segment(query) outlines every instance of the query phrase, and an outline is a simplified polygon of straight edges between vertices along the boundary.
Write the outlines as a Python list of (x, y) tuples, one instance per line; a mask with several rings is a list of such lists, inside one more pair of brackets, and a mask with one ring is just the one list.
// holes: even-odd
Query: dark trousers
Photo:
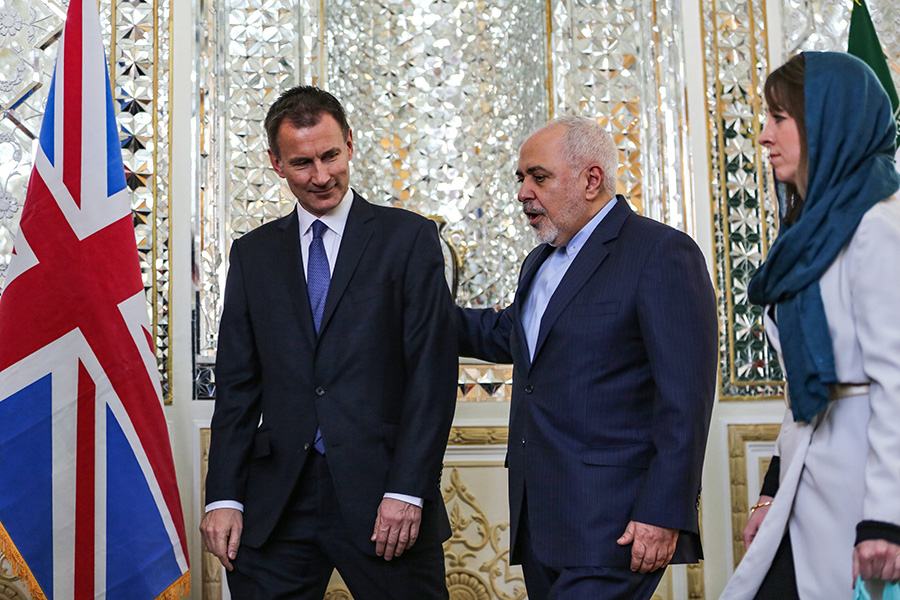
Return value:
[[(788, 530), (784, 536), (777, 550), (771, 566), (764, 579), (756, 595), (754, 600), (799, 600), (799, 593), (797, 587), (796, 577), (789, 532)], [(849, 590), (846, 597), (850, 596)]]
[[(528, 518), (527, 501), (523, 501), (521, 520), (518, 528), (516, 544), (517, 555), (523, 558), (522, 564), (528, 596), (528, 600), (648, 600), (654, 593), (665, 571), (661, 569), (651, 573), (642, 574), (626, 569), (603, 567), (579, 567), (555, 568), (543, 565), (534, 554)], [(541, 518), (538, 514), (533, 518)]]
[(312, 451), (292, 497), (271, 538), (259, 548), (240, 547), (232, 571), (228, 573), (228, 582), (233, 600), (322, 600), (333, 570), (337, 569), (355, 600), (444, 600), (448, 598), (445, 575), (443, 549), (439, 546), (420, 548), (416, 546), (390, 561), (362, 552), (351, 540), (340, 512), (326, 458)]

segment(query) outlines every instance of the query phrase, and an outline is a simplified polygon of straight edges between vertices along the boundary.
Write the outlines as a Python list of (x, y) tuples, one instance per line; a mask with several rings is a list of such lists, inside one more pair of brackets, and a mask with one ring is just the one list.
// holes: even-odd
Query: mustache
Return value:
[(534, 202), (529, 200), (524, 202), (522, 208), (523, 212), (527, 214), (533, 214), (547, 216), (547, 212), (544, 208), (540, 206), (536, 206)]

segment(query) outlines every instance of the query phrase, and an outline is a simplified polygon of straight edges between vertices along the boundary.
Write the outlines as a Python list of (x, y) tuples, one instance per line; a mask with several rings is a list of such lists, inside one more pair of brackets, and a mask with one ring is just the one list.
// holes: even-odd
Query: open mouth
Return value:
[(546, 216), (546, 212), (544, 210), (538, 209), (528, 205), (523, 208), (524, 213), (528, 219), (529, 223), (532, 227), (535, 227), (541, 218)]

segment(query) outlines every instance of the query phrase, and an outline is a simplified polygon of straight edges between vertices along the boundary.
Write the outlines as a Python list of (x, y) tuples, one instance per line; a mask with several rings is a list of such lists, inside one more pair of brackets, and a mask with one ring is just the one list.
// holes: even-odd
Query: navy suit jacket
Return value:
[(507, 462), (508, 469), (513, 560), (521, 561), (515, 547), (525, 493), (534, 552), (543, 564), (554, 567), (597, 566), (629, 568), (631, 547), (616, 544), (630, 520), (681, 530), (673, 562), (694, 562), (701, 558), (698, 517), (701, 472), (715, 390), (718, 340), (715, 296), (701, 250), (685, 233), (633, 213), (622, 196), (599, 224), (566, 272), (544, 312), (533, 361), (529, 357), (520, 313), (537, 270), (553, 249), (545, 244), (534, 249), (524, 261), (514, 302), (505, 311), (457, 309), (461, 354), (514, 365)]
[(434, 222), (407, 211), (372, 205), (356, 194), (347, 220), (326, 300), (319, 336), (315, 332), (302, 263), (297, 213), (260, 227), (233, 243), (219, 335), (216, 370), (217, 396), (213, 420), (205, 501), (234, 500), (244, 503), (243, 544), (256, 548), (269, 538), (288, 502), (320, 425), (339, 506), (354, 543), (374, 556), (374, 543), (370, 541), (379, 505), (386, 491), (424, 498), (422, 526), (414, 549), (440, 543), (451, 535), (440, 491), (441, 465), (455, 406), (458, 363), (453, 342), (456, 338), (452, 301), (444, 276), (443, 259)]

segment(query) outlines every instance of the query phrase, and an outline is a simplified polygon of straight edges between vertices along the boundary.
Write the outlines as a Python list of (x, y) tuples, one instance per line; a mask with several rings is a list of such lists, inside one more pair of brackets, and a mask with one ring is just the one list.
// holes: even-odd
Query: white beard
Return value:
[(551, 244), (559, 235), (559, 230), (545, 214), (544, 216), (544, 221), (540, 227), (533, 227), (533, 231), (537, 241), (542, 244), (544, 243)]

